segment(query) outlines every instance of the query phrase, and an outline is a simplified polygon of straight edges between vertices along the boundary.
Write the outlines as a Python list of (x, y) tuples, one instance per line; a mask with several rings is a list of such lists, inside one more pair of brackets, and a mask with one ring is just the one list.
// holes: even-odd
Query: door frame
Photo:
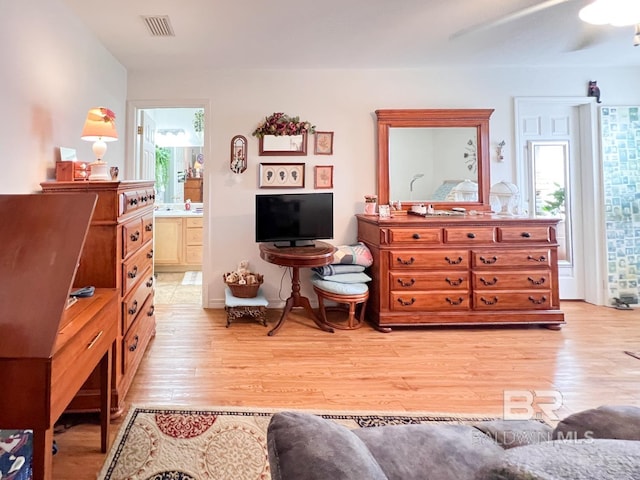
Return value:
[(581, 235), (584, 243), (583, 256), (584, 287), (585, 301), (597, 305), (605, 305), (605, 290), (606, 256), (604, 232), (604, 218), (601, 163), (600, 161), (598, 115), (595, 99), (591, 97), (514, 97), (514, 126), (516, 153), (515, 172), (519, 185), (526, 185), (527, 174), (526, 141), (521, 138), (518, 122), (523, 105), (550, 104), (578, 107), (579, 149), (577, 153), (581, 166), (581, 176), (578, 180), (582, 190), (582, 198), (575, 199), (579, 208), (574, 208), (574, 214), (582, 214), (582, 230), (573, 232), (574, 235)]
[[(136, 161), (138, 136), (137, 129), (137, 120), (139, 110), (162, 108), (202, 108), (204, 112), (204, 151), (205, 159), (211, 159), (211, 146), (209, 140), (209, 131), (211, 123), (211, 102), (206, 99), (186, 99), (181, 100), (127, 100), (126, 105), (126, 128), (125, 165), (125, 178), (134, 179), (139, 177), (139, 166)], [(203, 181), (203, 253), (202, 274), (203, 278), (202, 285), (202, 306), (206, 307), (209, 303), (209, 291), (207, 283), (210, 273), (208, 267), (211, 263), (208, 245), (210, 241), (210, 223), (208, 219), (209, 205), (209, 182), (205, 177), (211, 173), (211, 168), (205, 170)]]

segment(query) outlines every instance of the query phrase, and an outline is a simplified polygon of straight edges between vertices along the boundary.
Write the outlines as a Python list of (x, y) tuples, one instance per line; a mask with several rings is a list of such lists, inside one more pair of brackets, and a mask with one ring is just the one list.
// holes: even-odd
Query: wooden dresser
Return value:
[[(153, 256), (153, 240), (154, 230), (153, 215), (155, 195), (153, 181), (95, 181), (91, 182), (46, 182), (41, 184), (44, 194), (92, 192), (99, 196), (74, 283), (74, 287), (92, 286), (106, 288), (115, 288), (118, 292), (117, 340), (113, 363), (113, 373), (112, 412), (117, 414), (123, 410), (125, 397), (150, 340), (155, 333)], [(70, 410), (96, 410), (99, 405), (99, 382), (94, 374), (85, 384), (70, 406)]]
[(184, 186), (184, 200), (191, 200), (191, 202), (200, 203), (203, 201), (203, 178), (186, 178)]
[(541, 324), (557, 328), (565, 322), (559, 300), (556, 231), (558, 220), (501, 217), (489, 214), (470, 216), (423, 217), (404, 214), (382, 220), (375, 216), (357, 215), (358, 239), (366, 244), (373, 254), (374, 262), (370, 270), (372, 278), (367, 314), (368, 319), (380, 329), (386, 331), (395, 326), (444, 325)]

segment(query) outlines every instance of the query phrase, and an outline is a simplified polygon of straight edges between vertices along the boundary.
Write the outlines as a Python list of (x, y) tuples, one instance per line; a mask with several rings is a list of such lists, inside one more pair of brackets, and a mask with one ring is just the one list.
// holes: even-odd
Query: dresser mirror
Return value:
[(490, 209), (489, 196), (489, 119), (494, 109), (395, 109), (393, 110), (376, 110), (378, 141), (378, 204), (402, 203), (404, 210), (415, 204), (432, 204), (435, 209), (449, 209), (455, 207), (463, 207), (469, 210), (485, 211)]

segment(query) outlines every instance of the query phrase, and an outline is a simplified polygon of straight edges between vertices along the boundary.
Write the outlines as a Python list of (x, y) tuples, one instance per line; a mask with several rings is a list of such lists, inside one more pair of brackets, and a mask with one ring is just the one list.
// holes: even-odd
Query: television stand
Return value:
[(275, 335), (283, 325), (290, 311), (296, 307), (303, 307), (321, 330), (332, 333), (335, 331), (323, 322), (321, 318), (316, 315), (311, 306), (308, 298), (300, 294), (300, 278), (299, 269), (323, 266), (331, 263), (335, 247), (325, 242), (318, 241), (312, 246), (278, 247), (272, 244), (261, 243), (259, 246), (261, 258), (270, 263), (281, 266), (292, 267), (292, 289), (291, 294), (287, 300), (280, 319), (274, 328), (268, 332), (269, 337)]
[(292, 241), (284, 242), (275, 242), (274, 241), (273, 246), (277, 248), (285, 248), (306, 247), (315, 247), (315, 243), (311, 240), (310, 243), (302, 244), (297, 242), (300, 242), (296, 240), (290, 240)]

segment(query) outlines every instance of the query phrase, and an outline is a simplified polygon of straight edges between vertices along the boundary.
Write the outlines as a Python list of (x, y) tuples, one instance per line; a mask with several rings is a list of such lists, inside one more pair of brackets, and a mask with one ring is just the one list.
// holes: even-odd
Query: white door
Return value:
[(583, 132), (580, 110), (585, 101), (559, 101), (540, 99), (516, 99), (516, 128), (521, 195), (524, 206), (533, 216), (550, 216), (562, 218), (557, 228), (559, 277), (559, 291), (561, 299), (585, 299), (585, 274), (584, 231), (582, 201), (584, 194), (581, 183), (582, 173), (581, 161), (585, 150), (581, 136)]
[(156, 124), (152, 117), (146, 112), (143, 109), (140, 113), (140, 121), (138, 129), (140, 142), (139, 159), (139, 167), (140, 179), (147, 180), (155, 180), (155, 134)]

